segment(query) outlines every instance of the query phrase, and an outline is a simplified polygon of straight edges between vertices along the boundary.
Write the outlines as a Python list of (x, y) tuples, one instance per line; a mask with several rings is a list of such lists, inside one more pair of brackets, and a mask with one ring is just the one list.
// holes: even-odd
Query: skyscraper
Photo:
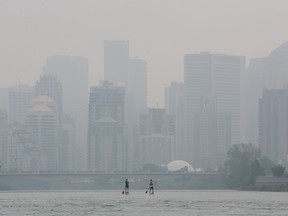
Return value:
[(146, 61), (139, 59), (130, 59), (129, 54), (129, 41), (104, 41), (104, 76), (105, 80), (117, 84), (126, 85), (126, 99), (127, 97), (126, 104), (127, 111), (126, 119), (128, 126), (127, 131), (128, 135), (128, 150), (126, 160), (126, 165), (129, 170), (133, 170), (135, 161), (134, 154), (136, 150), (135, 142), (136, 144), (138, 139), (139, 127), (138, 123), (139, 113), (146, 112), (147, 106), (147, 65)]
[(129, 41), (105, 41), (104, 44), (104, 80), (117, 84), (118, 83), (127, 83), (129, 63)]
[(13, 87), (9, 87), (9, 122), (11, 123), (15, 123), (15, 122), (19, 123), (23, 123), (24, 121), (25, 116), (33, 97), (34, 97), (34, 88), (26, 85), (20, 85)]
[(8, 124), (8, 116), (6, 110), (0, 110), (0, 172), (2, 172), (3, 164), (3, 151), (5, 139), (5, 130)]
[(259, 101), (259, 146), (265, 156), (266, 156), (276, 164), (281, 164), (287, 167), (288, 143), (288, 136), (287, 132), (288, 128), (288, 89), (264, 89), (263, 93), (263, 97)]
[(125, 105), (126, 104), (125, 97), (125, 87), (121, 87), (115, 86), (111, 83), (107, 82), (103, 82), (101, 85), (91, 88), (89, 100), (89, 115), (88, 138), (88, 170), (93, 171), (122, 171), (126, 169), (124, 160), (126, 156), (127, 149), (126, 142)]
[(288, 41), (272, 51), (267, 57), (263, 58), (254, 58), (250, 60), (249, 66), (247, 70), (247, 126), (246, 124), (247, 132), (247, 141), (252, 143), (256, 145), (259, 143), (258, 136), (258, 119), (259, 115), (258, 110), (258, 101), (262, 96), (264, 88), (269, 89), (282, 89), (288, 82)]
[(182, 161), (185, 157), (185, 150), (186, 152), (185, 145), (185, 114), (184, 93), (184, 83), (172, 82), (169, 87), (165, 87), (165, 107), (166, 109), (168, 114), (173, 114), (176, 116), (176, 120), (175, 149), (176, 150), (175, 155), (176, 159), (181, 159)]
[(231, 113), (223, 113), (217, 112), (217, 100), (214, 98), (203, 98), (202, 103), (202, 107), (200, 112), (194, 115), (193, 141), (193, 143), (197, 143), (196, 148), (198, 154), (194, 156), (198, 164), (196, 162), (195, 166), (200, 166), (204, 168), (209, 168), (213, 169), (218, 168), (223, 165), (226, 158), (226, 155), (231, 145)]
[(41, 75), (40, 78), (40, 80), (36, 82), (35, 89), (35, 97), (45, 95), (49, 97), (55, 101), (57, 105), (57, 113), (59, 120), (59, 125), (61, 125), (61, 122), (63, 110), (63, 106), (62, 87), (61, 82), (59, 81), (57, 77), (50, 75)]
[(0, 106), (0, 110), (7, 110), (8, 113), (9, 105), (9, 88), (0, 88), (0, 102), (1, 100)]
[(75, 136), (76, 138), (75, 127), (75, 122), (74, 122), (72, 117), (68, 114), (64, 114), (63, 119), (62, 126), (63, 124), (62, 133), (62, 144), (60, 150), (59, 155), (61, 155), (59, 167), (60, 172), (61, 171), (69, 171), (71, 172), (77, 170), (76, 163), (80, 160), (76, 160), (77, 157), (75, 145), (76, 141)]
[(62, 166), (58, 164), (63, 162), (62, 161), (63, 157), (58, 153), (63, 152), (59, 150), (62, 149), (62, 129), (63, 107), (62, 87), (61, 83), (56, 76), (50, 75), (40, 75), (40, 80), (36, 82), (35, 89), (35, 94), (36, 98), (34, 99), (33, 99), (32, 103), (35, 103), (36, 100), (42, 104), (43, 102), (38, 100), (43, 98), (43, 96), (46, 96), (52, 99), (56, 105), (54, 107), (54, 112), (55, 118), (57, 121), (55, 127), (57, 131), (56, 132), (57, 137), (56, 141), (57, 155), (57, 169)]
[(175, 114), (167, 114), (165, 109), (157, 108), (150, 108), (148, 113), (140, 115), (139, 122), (140, 127), (139, 136), (139, 168), (141, 169), (145, 164), (152, 163), (159, 165), (167, 164), (175, 159)]
[(47, 59), (47, 62), (43, 70), (43, 74), (46, 75), (55, 76), (61, 83), (63, 95), (63, 113), (71, 115), (73, 119), (75, 126), (75, 165), (75, 169), (83, 171), (87, 169), (86, 164), (87, 159), (86, 156), (87, 151), (86, 147), (87, 139), (88, 106), (88, 77), (89, 63), (87, 58), (72, 56), (52, 56)]
[(3, 148), (3, 172), (24, 173), (34, 173), (40, 171), (40, 155), (38, 150), (35, 145), (35, 141), (31, 132), (27, 126), (16, 122), (11, 124), (6, 127), (5, 132), (5, 138)]
[(128, 146), (127, 159), (126, 163), (129, 170), (133, 170), (135, 165), (135, 159), (134, 155), (137, 150), (135, 145), (138, 141), (139, 125), (139, 121), (138, 121), (140, 113), (146, 112), (147, 106), (147, 66), (146, 61), (138, 59), (130, 59), (129, 62), (128, 79), (126, 84), (127, 94), (127, 115), (126, 115), (128, 126)]
[(56, 112), (58, 110), (56, 102), (52, 99), (45, 95), (43, 96), (39, 96), (33, 99), (31, 106), (27, 113), (25, 120), (25, 123), (31, 131), (33, 136), (35, 137), (35, 143), (36, 148), (40, 151), (41, 163), (40, 167), (40, 171), (47, 172), (54, 172), (58, 171), (59, 163), (59, 141), (58, 116)]
[(245, 71), (245, 57), (219, 54), (202, 53), (200, 54), (186, 54), (184, 60), (184, 75), (186, 114), (186, 142), (187, 156), (186, 160), (190, 162), (194, 165), (201, 165), (196, 159), (198, 154), (197, 150), (199, 147), (197, 143), (193, 142), (193, 128), (195, 125), (195, 114), (199, 114), (201, 111), (201, 101), (207, 97), (209, 98), (214, 97), (217, 101), (217, 112), (222, 113), (227, 113), (231, 114), (231, 144), (237, 143), (241, 143), (240, 118), (240, 88), (241, 90), (240, 82), (242, 73)]

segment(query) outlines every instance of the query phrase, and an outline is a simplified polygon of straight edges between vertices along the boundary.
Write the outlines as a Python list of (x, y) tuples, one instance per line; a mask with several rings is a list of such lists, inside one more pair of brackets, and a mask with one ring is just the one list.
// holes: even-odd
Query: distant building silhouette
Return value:
[(105, 41), (104, 44), (104, 80), (114, 83), (127, 83), (128, 76), (129, 60), (129, 41)]
[(282, 89), (288, 82), (288, 41), (271, 52), (267, 57), (263, 58), (254, 58), (250, 60), (249, 66), (247, 70), (247, 123), (246, 127), (247, 131), (247, 141), (252, 143), (256, 145), (259, 143), (258, 124), (258, 119), (259, 115), (258, 110), (258, 101), (262, 96), (264, 88), (269, 89)]
[(287, 167), (288, 143), (288, 133), (287, 135), (288, 127), (288, 89), (264, 89), (263, 93), (263, 97), (259, 101), (259, 147), (261, 148), (263, 155), (267, 156), (271, 160), (276, 164), (281, 164)]
[(36, 147), (40, 152), (41, 160), (40, 171), (47, 172), (54, 172), (58, 171), (59, 161), (59, 133), (58, 124), (57, 105), (55, 101), (47, 96), (43, 95), (44, 96), (39, 96), (33, 99), (31, 106), (27, 113), (25, 123), (32, 132), (32, 133), (35, 138)]
[(176, 117), (176, 125), (175, 152), (175, 158), (178, 159), (184, 159), (185, 157), (185, 150), (186, 152), (185, 145), (185, 114), (184, 93), (184, 83), (172, 82), (169, 87), (165, 87), (165, 107), (167, 111), (167, 114), (174, 114)]
[(17, 123), (10, 124), (6, 127), (5, 132), (5, 136), (3, 148), (3, 167), (2, 171), (12, 173), (36, 173), (40, 171), (40, 153), (35, 145), (35, 141), (31, 132), (27, 126), (16, 122)]
[[(31, 102), (35, 103), (35, 100), (39, 100), (39, 98), (43, 99), (43, 96), (47, 96), (53, 100), (56, 105), (55, 105), (54, 109), (57, 109), (54, 111), (53, 109), (55, 116), (56, 114), (55, 118), (58, 122), (57, 121), (55, 126), (57, 135), (56, 143), (57, 151), (57, 158), (58, 156), (57, 163), (57, 169), (62, 166), (58, 164), (65, 163), (63, 160), (65, 157), (59, 154), (63, 151), (59, 150), (63, 148), (62, 145), (62, 129), (63, 107), (62, 87), (61, 83), (56, 76), (52, 75), (41, 75), (40, 78), (41, 79), (36, 82), (35, 89), (35, 96), (36, 98)], [(40, 101), (41, 104), (44, 101)]]
[(140, 115), (139, 123), (140, 127), (139, 146), (139, 170), (146, 164), (152, 163), (158, 165), (167, 164), (175, 159), (175, 114), (167, 114), (165, 109), (157, 108), (150, 108), (148, 113)]
[(0, 88), (0, 102), (1, 100), (0, 106), (0, 110), (7, 110), (8, 113), (9, 105), (9, 88)]
[(61, 124), (63, 109), (62, 110), (63, 106), (62, 87), (61, 83), (58, 79), (58, 78), (52, 75), (41, 75), (40, 78), (40, 80), (36, 82), (35, 87), (35, 97), (40, 96), (46, 95), (47, 96), (54, 100), (57, 105), (57, 113), (59, 120), (59, 125), (61, 129)]
[(76, 134), (76, 128), (75, 123), (73, 119), (70, 115), (66, 114), (63, 115), (62, 128), (62, 144), (59, 151), (59, 155), (61, 155), (61, 159), (62, 163), (59, 164), (59, 171), (67, 171), (71, 172), (77, 170), (76, 167), (76, 162), (79, 160), (75, 160), (76, 156), (76, 150), (75, 146), (76, 138), (75, 140)]
[(127, 150), (126, 141), (125, 106), (126, 103), (125, 98), (125, 87), (121, 87), (115, 86), (111, 83), (105, 81), (101, 84), (91, 88), (89, 100), (89, 115), (88, 138), (88, 171), (122, 171), (126, 169), (125, 164), (125, 159)]
[[(57, 56), (51, 56), (47, 58), (47, 62), (43, 70), (43, 74), (46, 75), (55, 76), (61, 83), (62, 88), (63, 108), (63, 113), (71, 115), (73, 119), (75, 127), (75, 146), (76, 154), (74, 158), (75, 162), (75, 169), (78, 170), (82, 170), (82, 171), (87, 169), (86, 159), (87, 148), (86, 150), (87, 136), (88, 108), (88, 77), (89, 63), (87, 58), (80, 57), (74, 56), (61, 55)], [(69, 165), (70, 167), (73, 165)]]
[(130, 58), (129, 51), (129, 41), (114, 41), (104, 41), (104, 76), (105, 80), (111, 82), (115, 84), (125, 85), (127, 94), (126, 95), (126, 110), (127, 114), (125, 117), (128, 124), (127, 133), (128, 146), (128, 150), (125, 163), (128, 170), (133, 170), (136, 161), (134, 155), (137, 150), (135, 144), (138, 140), (139, 128), (139, 123), (138, 121), (140, 113), (146, 112), (147, 106), (147, 65), (146, 61), (140, 59)]
[(3, 160), (4, 152), (3, 152), (5, 137), (5, 130), (8, 124), (8, 115), (6, 110), (0, 110), (0, 172), (2, 172), (3, 168)]
[(5, 128), (7, 126), (8, 122), (8, 118), (7, 111), (5, 110), (0, 110), (0, 128)]
[(246, 57), (220, 54), (200, 53), (202, 54), (187, 54), (184, 58), (184, 72), (186, 119), (186, 156), (185, 160), (197, 167), (201, 166), (201, 162), (197, 160), (200, 148), (199, 143), (195, 143), (193, 137), (195, 126), (195, 115), (199, 115), (201, 111), (201, 101), (206, 97), (210, 98), (213, 97), (217, 99), (217, 112), (231, 114), (231, 144), (237, 143), (241, 142), (240, 119), (240, 102), (241, 76), (245, 69), (245, 58)]
[(228, 151), (231, 146), (231, 113), (221, 113), (217, 111), (217, 102), (216, 98), (203, 98), (201, 107), (201, 111), (197, 114), (195, 114), (194, 118), (193, 143), (197, 143), (198, 150), (197, 148), (196, 150), (198, 153), (195, 158), (203, 168), (218, 168), (224, 164), (226, 157)]
[(24, 121), (25, 116), (28, 109), (34, 96), (34, 88), (26, 85), (20, 85), (13, 87), (9, 87), (9, 123), (23, 123)]

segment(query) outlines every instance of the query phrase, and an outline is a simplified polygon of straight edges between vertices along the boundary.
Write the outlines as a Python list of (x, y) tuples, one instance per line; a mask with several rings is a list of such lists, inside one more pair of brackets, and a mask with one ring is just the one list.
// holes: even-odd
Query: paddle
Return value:
[(148, 191), (150, 187), (150, 185), (147, 190), (145, 191), (146, 195)]

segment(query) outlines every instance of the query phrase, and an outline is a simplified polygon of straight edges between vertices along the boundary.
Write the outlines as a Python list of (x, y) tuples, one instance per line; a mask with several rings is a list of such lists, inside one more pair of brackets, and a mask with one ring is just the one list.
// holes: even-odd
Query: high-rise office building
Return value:
[[(35, 89), (35, 95), (36, 99), (34, 99), (33, 99), (32, 103), (35, 103), (35, 100), (39, 101), (36, 102), (42, 103), (43, 102), (38, 99), (44, 97), (42, 96), (46, 96), (53, 100), (56, 104), (55, 109), (56, 109), (54, 113), (56, 115), (55, 117), (58, 121), (56, 126), (57, 138), (56, 140), (57, 154), (58, 157), (57, 162), (58, 163), (63, 161), (59, 158), (65, 158), (63, 156), (58, 153), (62, 152), (59, 150), (62, 149), (62, 128), (63, 108), (62, 85), (61, 83), (56, 76), (52, 75), (40, 75), (40, 80), (36, 82)], [(58, 170), (61, 165), (57, 164), (57, 168)]]
[(111, 82), (115, 84), (123, 84), (126, 86), (127, 98), (126, 103), (127, 111), (126, 120), (128, 124), (127, 132), (128, 134), (128, 151), (125, 163), (129, 170), (133, 170), (135, 161), (134, 155), (136, 148), (135, 143), (137, 143), (139, 131), (138, 119), (140, 113), (146, 112), (147, 106), (147, 65), (146, 61), (139, 59), (130, 59), (129, 54), (129, 41), (104, 41), (104, 76), (105, 80)]
[(146, 112), (147, 106), (147, 66), (146, 61), (138, 59), (130, 59), (129, 62), (128, 79), (126, 84), (127, 94), (127, 115), (126, 115), (128, 126), (128, 146), (127, 159), (126, 163), (129, 170), (134, 170), (136, 160), (134, 156), (137, 150), (135, 145), (138, 141), (139, 127), (139, 121), (138, 121), (140, 113)]
[(197, 163), (194, 165), (199, 166), (204, 168), (208, 168), (213, 169), (218, 168), (223, 165), (226, 158), (227, 153), (231, 145), (231, 113), (223, 113), (217, 112), (217, 102), (216, 98), (203, 98), (202, 103), (202, 107), (200, 112), (194, 115), (193, 141), (193, 143), (197, 143), (196, 148), (198, 154), (194, 156)]
[(138, 117), (139, 113), (141, 113), (146, 112), (147, 106), (147, 65), (146, 61), (139, 59), (130, 59), (129, 62), (128, 79), (126, 84), (127, 92), (127, 96), (133, 104), (131, 104), (134, 110), (134, 114), (136, 118)]
[(9, 108), (9, 88), (0, 88), (0, 102), (1, 100), (0, 106), (0, 110), (7, 110), (8, 112)]
[(281, 164), (287, 167), (288, 145), (288, 136), (287, 132), (288, 128), (288, 89), (264, 89), (263, 93), (263, 97), (259, 101), (259, 147), (261, 148), (263, 155), (267, 156), (271, 160), (276, 164)]
[(5, 128), (7, 126), (8, 122), (8, 118), (7, 111), (5, 110), (0, 110), (0, 128)]
[(140, 129), (139, 134), (139, 166), (140, 170), (145, 164), (152, 163), (159, 165), (167, 164), (175, 159), (175, 114), (167, 114), (165, 109), (157, 108), (150, 108), (148, 113), (140, 115), (139, 122)]
[(77, 160), (75, 160), (77, 157), (75, 145), (76, 141), (75, 139), (76, 135), (75, 131), (76, 131), (75, 123), (73, 119), (70, 115), (66, 114), (64, 114), (63, 119), (62, 126), (63, 124), (62, 133), (62, 140), (61, 138), (62, 144), (58, 154), (62, 156), (58, 159), (60, 160), (59, 166), (59, 170), (62, 171), (68, 171), (70, 172), (78, 170), (76, 166), (76, 164)]
[(129, 41), (105, 41), (104, 44), (104, 80), (117, 84), (118, 83), (127, 83), (129, 63)]
[(39, 96), (32, 100), (31, 106), (27, 113), (25, 120), (25, 123), (31, 131), (33, 136), (35, 137), (36, 148), (40, 151), (41, 163), (40, 167), (40, 171), (47, 172), (55, 172), (59, 170), (59, 133), (58, 124), (57, 105), (55, 101), (47, 96)]
[(5, 136), (3, 148), (3, 172), (22, 173), (35, 173), (40, 171), (40, 154), (37, 148), (36, 148), (32, 133), (26, 125), (21, 124), (17, 123), (10, 124), (6, 127), (5, 132)]
[(239, 143), (241, 142), (240, 113), (240, 103), (241, 77), (245, 70), (245, 57), (219, 54), (202, 53), (200, 54), (186, 54), (184, 60), (184, 78), (186, 117), (186, 150), (187, 154), (185, 160), (190, 162), (195, 166), (201, 166), (200, 162), (196, 159), (199, 152), (197, 152), (199, 148), (198, 144), (193, 141), (193, 132), (195, 125), (195, 115), (201, 113), (201, 101), (206, 97), (210, 98), (213, 97), (217, 99), (217, 112), (231, 114), (231, 144)]
[(13, 87), (9, 87), (9, 122), (11, 123), (15, 123), (15, 122), (19, 123), (23, 123), (24, 121), (25, 116), (28, 109), (34, 96), (34, 88), (26, 85), (20, 85)]
[(75, 127), (75, 153), (76, 151), (75, 160), (75, 169), (78, 170), (82, 170), (82, 171), (87, 169), (86, 164), (87, 159), (86, 156), (87, 151), (86, 147), (87, 139), (88, 106), (88, 77), (89, 63), (87, 58), (72, 56), (67, 56), (54, 56), (48, 57), (47, 62), (43, 70), (43, 75), (51, 75), (56, 77), (61, 83), (63, 95), (63, 113), (71, 115), (73, 119)]
[(111, 83), (105, 81), (101, 85), (91, 88), (89, 100), (89, 115), (88, 138), (88, 171), (122, 171), (126, 169), (124, 160), (125, 160), (127, 148), (126, 143), (125, 103), (126, 104), (125, 87), (121, 87), (115, 86)]
[(168, 114), (174, 114), (176, 117), (176, 127), (175, 150), (176, 150), (175, 154), (175, 158), (183, 160), (185, 157), (185, 125), (185, 114), (184, 93), (184, 83), (172, 82), (170, 86), (165, 88), (165, 107), (167, 111)]
[(50, 75), (41, 75), (40, 78), (40, 80), (36, 82), (35, 89), (35, 97), (40, 96), (46, 95), (47, 96), (55, 101), (57, 105), (57, 113), (59, 120), (60, 125), (61, 125), (61, 121), (63, 110), (63, 106), (62, 87), (61, 82), (59, 81), (57, 77)]
[(8, 118), (7, 111), (5, 110), (0, 110), (0, 172), (2, 171), (3, 161), (3, 149), (5, 138), (5, 130), (8, 124)]
[(258, 110), (258, 101), (262, 96), (264, 88), (269, 89), (282, 89), (288, 82), (288, 41), (271, 52), (267, 57), (263, 58), (254, 58), (250, 60), (249, 66), (247, 70), (247, 123), (246, 127), (247, 131), (247, 141), (252, 143), (256, 145), (259, 143), (258, 124), (258, 119), (259, 115)]

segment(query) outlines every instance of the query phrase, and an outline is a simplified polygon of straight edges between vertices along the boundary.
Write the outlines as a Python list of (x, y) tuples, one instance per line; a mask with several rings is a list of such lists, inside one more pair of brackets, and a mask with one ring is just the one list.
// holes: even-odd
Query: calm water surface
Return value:
[(103, 215), (116, 215), (135, 216), (139, 215), (176, 216), (186, 215), (201, 216), (211, 215), (216, 216), (223, 216), (227, 215), (240, 216), (246, 215), (253, 216), (273, 216), (288, 215), (288, 193), (284, 192), (250, 192), (228, 191), (206, 191), (193, 190), (189, 191), (158, 191), (153, 195), (145, 194), (145, 191), (132, 191), (130, 195), (122, 195), (120, 191), (26, 191), (0, 192), (0, 216), (30, 216), (34, 215), (41, 216), (82, 216), (95, 215), (99, 216)]

